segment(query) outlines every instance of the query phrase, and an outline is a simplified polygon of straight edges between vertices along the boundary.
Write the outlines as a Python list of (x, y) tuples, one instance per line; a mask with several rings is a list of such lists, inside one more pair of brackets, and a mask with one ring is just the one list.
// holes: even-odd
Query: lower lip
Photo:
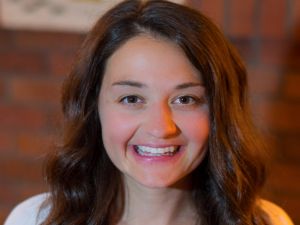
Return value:
[(131, 146), (131, 149), (133, 153), (134, 158), (138, 161), (146, 163), (162, 163), (173, 162), (179, 159), (183, 152), (182, 147), (173, 155), (169, 155), (153, 156), (147, 156), (138, 154), (134, 147), (135, 146)]

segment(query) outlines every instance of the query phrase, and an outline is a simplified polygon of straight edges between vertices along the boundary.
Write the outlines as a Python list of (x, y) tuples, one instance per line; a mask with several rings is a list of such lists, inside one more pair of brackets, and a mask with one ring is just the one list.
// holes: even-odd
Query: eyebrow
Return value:
[[(112, 86), (128, 86), (140, 88), (145, 87), (147, 87), (147, 85), (140, 82), (128, 80), (123, 80), (125, 81), (118, 81), (113, 83)], [(193, 87), (201, 86), (201, 87), (205, 86), (201, 83), (195, 82), (186, 82), (188, 83), (183, 83), (176, 86), (175, 89), (179, 90), (188, 88)]]
[(120, 86), (118, 85), (123, 86), (128, 86), (137, 87), (139, 88), (146, 87), (146, 85), (139, 82), (127, 80), (123, 80), (125, 81), (121, 81), (115, 82), (111, 85), (114, 86)]
[(190, 82), (186, 83), (180, 84), (175, 87), (175, 89), (179, 89), (178, 90), (187, 88), (201, 86), (201, 87), (205, 86), (201, 83), (195, 82)]

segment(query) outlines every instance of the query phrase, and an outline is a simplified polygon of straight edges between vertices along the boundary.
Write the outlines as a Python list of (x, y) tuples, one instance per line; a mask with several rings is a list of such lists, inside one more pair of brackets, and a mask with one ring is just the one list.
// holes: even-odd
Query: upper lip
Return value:
[(174, 147), (178, 147), (182, 145), (174, 144), (135, 144), (135, 146), (142, 146), (154, 148), (161, 148)]

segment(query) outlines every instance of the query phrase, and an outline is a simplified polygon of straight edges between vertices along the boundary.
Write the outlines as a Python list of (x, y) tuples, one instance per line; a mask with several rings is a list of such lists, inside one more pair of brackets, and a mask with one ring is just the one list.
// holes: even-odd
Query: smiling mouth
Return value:
[(172, 146), (161, 148), (157, 148), (146, 146), (135, 145), (134, 148), (137, 153), (142, 156), (158, 157), (159, 156), (172, 156), (176, 154), (179, 150), (179, 146)]

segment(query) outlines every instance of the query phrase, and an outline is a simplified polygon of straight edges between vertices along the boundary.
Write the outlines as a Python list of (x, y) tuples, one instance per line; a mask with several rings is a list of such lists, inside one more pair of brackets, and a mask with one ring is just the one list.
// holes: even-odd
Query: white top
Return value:
[[(43, 193), (45, 194), (40, 194), (32, 197), (22, 202), (14, 208), (8, 217), (4, 224), (5, 225), (39, 225), (45, 220), (48, 215), (50, 210), (50, 206), (41, 207), (44, 201), (49, 197), (49, 193)], [(293, 225), (293, 223), (290, 219), (288, 215), (278, 206), (268, 201), (264, 200), (260, 200), (258, 203), (268, 216), (269, 224), (272, 225)]]
[(49, 207), (47, 207), (40, 209), (40, 208), (49, 195), (49, 194), (45, 193), (44, 194), (40, 194), (32, 197), (22, 202), (14, 208), (4, 223), (4, 225), (38, 225), (42, 223), (46, 218), (49, 212)]

